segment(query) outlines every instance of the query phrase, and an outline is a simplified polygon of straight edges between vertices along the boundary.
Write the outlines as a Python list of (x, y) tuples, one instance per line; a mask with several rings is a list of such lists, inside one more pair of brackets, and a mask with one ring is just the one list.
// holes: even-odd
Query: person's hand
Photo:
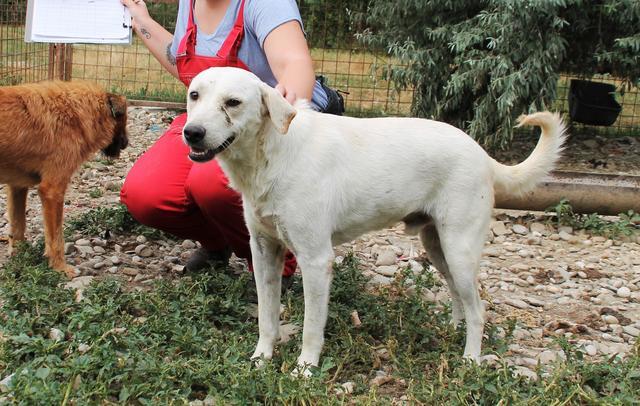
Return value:
[(150, 17), (147, 7), (144, 0), (120, 0), (123, 5), (128, 8), (131, 15), (133, 19), (135, 24), (136, 20), (141, 21), (145, 19)]
[(278, 83), (275, 88), (289, 103), (293, 105), (297, 99), (297, 96), (294, 90), (287, 88), (285, 84), (279, 83)]

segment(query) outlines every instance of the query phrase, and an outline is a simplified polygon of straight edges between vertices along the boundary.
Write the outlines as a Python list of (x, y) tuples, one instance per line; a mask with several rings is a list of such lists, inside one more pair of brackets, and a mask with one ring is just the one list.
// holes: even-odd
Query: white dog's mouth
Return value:
[(228, 148), (235, 139), (235, 134), (225, 140), (221, 145), (214, 149), (202, 149), (194, 146), (190, 146), (191, 152), (190, 150), (189, 157), (193, 162), (206, 162), (212, 160), (217, 154), (222, 152)]

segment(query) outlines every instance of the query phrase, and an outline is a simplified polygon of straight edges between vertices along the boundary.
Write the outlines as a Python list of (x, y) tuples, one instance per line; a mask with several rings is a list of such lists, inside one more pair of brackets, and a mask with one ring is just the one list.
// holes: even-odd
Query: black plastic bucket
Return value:
[(620, 104), (616, 101), (614, 95), (616, 88), (611, 84), (572, 79), (570, 83), (569, 96), (569, 110), (570, 116), (573, 121), (589, 125), (608, 126), (612, 125), (616, 120), (622, 108)]

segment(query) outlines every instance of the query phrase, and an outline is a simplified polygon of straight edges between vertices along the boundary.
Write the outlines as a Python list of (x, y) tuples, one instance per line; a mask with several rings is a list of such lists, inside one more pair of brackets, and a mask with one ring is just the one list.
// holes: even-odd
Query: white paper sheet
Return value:
[(129, 43), (131, 38), (130, 22), (131, 18), (127, 9), (117, 0), (30, 0), (30, 9), (27, 14), (27, 29), (25, 35), (25, 41), (42, 42), (85, 43)]

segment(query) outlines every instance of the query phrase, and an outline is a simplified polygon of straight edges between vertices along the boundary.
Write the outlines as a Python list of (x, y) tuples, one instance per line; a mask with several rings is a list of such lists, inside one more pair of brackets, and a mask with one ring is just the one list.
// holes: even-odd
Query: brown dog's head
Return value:
[(123, 96), (110, 93), (107, 96), (107, 102), (111, 115), (115, 121), (115, 125), (112, 140), (110, 144), (101, 151), (108, 157), (116, 158), (119, 157), (121, 150), (125, 149), (128, 145), (128, 138), (126, 126), (127, 124), (127, 99)]

